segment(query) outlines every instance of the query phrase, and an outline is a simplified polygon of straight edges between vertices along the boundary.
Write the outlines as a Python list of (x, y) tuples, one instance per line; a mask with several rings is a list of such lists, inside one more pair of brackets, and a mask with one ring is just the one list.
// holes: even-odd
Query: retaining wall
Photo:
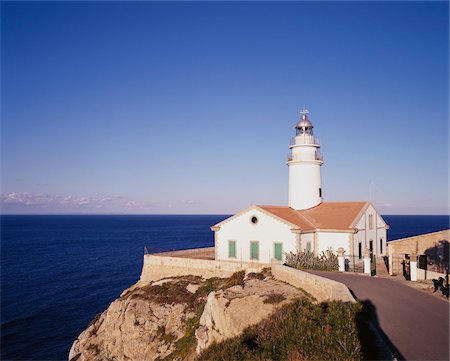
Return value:
[(319, 302), (329, 300), (339, 300), (345, 302), (356, 302), (354, 298), (346, 286), (339, 282), (322, 277), (279, 264), (272, 264), (272, 273), (276, 280), (277, 279), (303, 289), (317, 299)]
[(440, 277), (444, 278), (447, 276), (443, 273), (440, 273), (428, 270), (417, 268), (416, 271), (417, 280), (428, 280), (437, 279)]
[(270, 267), (270, 264), (224, 261), (211, 260), (188, 258), (162, 256), (160, 255), (144, 255), (144, 261), (141, 275), (140, 282), (146, 283), (164, 278), (190, 275), (199, 276), (204, 278), (219, 277), (228, 277), (237, 271), (244, 270), (248, 273), (251, 272), (260, 272), (263, 267)]

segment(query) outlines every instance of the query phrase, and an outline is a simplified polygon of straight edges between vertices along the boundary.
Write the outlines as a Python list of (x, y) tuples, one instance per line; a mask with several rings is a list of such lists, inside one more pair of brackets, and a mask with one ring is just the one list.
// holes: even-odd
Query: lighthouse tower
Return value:
[(318, 139), (315, 139), (313, 133), (313, 126), (308, 117), (309, 111), (304, 108), (301, 112), (301, 117), (295, 128), (296, 130), (296, 136), (291, 141), (290, 148), (291, 152), (287, 163), (289, 171), (289, 185), (288, 206), (296, 210), (301, 210), (310, 208), (316, 206), (322, 202), (321, 169), (323, 162), (322, 156), (319, 150), (320, 147)]

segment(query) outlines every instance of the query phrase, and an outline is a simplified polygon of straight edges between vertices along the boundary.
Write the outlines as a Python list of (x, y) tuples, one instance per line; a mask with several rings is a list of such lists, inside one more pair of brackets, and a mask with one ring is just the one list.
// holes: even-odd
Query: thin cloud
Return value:
[(181, 200), (181, 203), (188, 205), (194, 205), (203, 204), (203, 202), (202, 201), (190, 200)]
[(102, 196), (90, 197), (67, 195), (55, 195), (43, 193), (19, 192), (11, 192), (1, 195), (1, 199), (2, 213), (16, 213), (20, 214), (27, 213), (134, 213), (144, 213), (149, 211), (154, 206), (151, 204), (145, 204), (119, 196)]

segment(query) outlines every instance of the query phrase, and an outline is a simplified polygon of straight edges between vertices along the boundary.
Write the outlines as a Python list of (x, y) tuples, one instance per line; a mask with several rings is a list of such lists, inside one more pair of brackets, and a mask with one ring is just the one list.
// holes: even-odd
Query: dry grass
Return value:
[(140, 299), (156, 303), (161, 305), (166, 304), (172, 304), (176, 303), (180, 304), (184, 304), (191, 310), (195, 309), (196, 305), (204, 301), (205, 294), (200, 291), (206, 286), (202, 285), (194, 295), (185, 288), (191, 283), (201, 284), (205, 282), (201, 278), (197, 277), (188, 276), (178, 278), (172, 281), (167, 282), (160, 285), (155, 285), (151, 284), (135, 290), (130, 296), (131, 298)]
[(263, 303), (268, 304), (277, 304), (285, 300), (286, 299), (284, 295), (280, 293), (271, 293), (264, 299)]
[(255, 279), (262, 280), (266, 277), (261, 273), (256, 273), (252, 272), (252, 273), (247, 274), (247, 279)]
[(234, 274), (227, 279), (221, 288), (224, 289), (226, 289), (237, 285), (244, 286), (245, 271), (243, 270), (241, 271), (235, 272)]
[(272, 316), (256, 325), (246, 328), (242, 335), (211, 346), (199, 355), (198, 360), (212, 361), (217, 360), (357, 360), (362, 359), (361, 347), (356, 328), (355, 317), (361, 310), (361, 304), (345, 304), (341, 302), (314, 304), (306, 298), (296, 300), (275, 312)]

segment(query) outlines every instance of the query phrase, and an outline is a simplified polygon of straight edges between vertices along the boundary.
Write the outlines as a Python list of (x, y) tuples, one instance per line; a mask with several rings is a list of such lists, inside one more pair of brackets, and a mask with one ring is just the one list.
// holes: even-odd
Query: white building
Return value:
[(289, 171), (289, 187), (288, 206), (251, 206), (237, 214), (211, 227), (215, 234), (215, 259), (270, 263), (272, 259), (283, 260), (286, 252), (310, 251), (317, 255), (330, 248), (336, 251), (340, 247), (344, 248), (346, 255), (352, 259), (362, 259), (364, 249), (368, 249), (376, 256), (386, 255), (387, 225), (371, 203), (367, 202), (322, 202), (321, 168), (323, 161), (318, 140), (313, 136), (313, 124), (308, 120), (308, 111), (303, 111), (300, 120), (296, 126), (296, 135), (290, 144), (291, 154), (287, 163)]

